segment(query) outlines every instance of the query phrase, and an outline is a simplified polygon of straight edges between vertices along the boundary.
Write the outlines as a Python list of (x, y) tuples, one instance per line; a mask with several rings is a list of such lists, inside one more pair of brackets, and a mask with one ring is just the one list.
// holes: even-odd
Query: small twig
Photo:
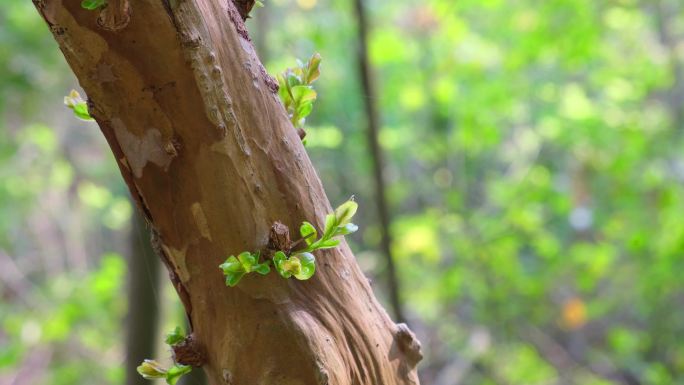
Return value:
[(302, 237), (300, 238), (293, 243), (292, 244), (289, 251), (287, 252), (288, 256), (291, 254), (292, 250), (293, 249), (301, 243), (315, 234), (316, 233), (311, 233), (304, 237)]

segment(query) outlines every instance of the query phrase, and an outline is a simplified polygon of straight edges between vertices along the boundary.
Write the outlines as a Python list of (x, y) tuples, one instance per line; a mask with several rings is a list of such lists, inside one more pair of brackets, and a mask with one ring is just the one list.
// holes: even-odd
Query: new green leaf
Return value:
[(154, 360), (145, 359), (142, 364), (137, 367), (137, 372), (144, 378), (149, 380), (161, 378), (166, 378), (167, 370), (156, 361)]
[(297, 60), (298, 66), (293, 68), (288, 68), (281, 74), (277, 75), (277, 79), (279, 83), (279, 95), (284, 106), (293, 125), (297, 128), (302, 128), (305, 123), (307, 116), (313, 111), (313, 104), (317, 97), (317, 92), (313, 89), (312, 84), (320, 75), (320, 68), (321, 57), (317, 52), (305, 64)]
[(317, 231), (311, 223), (304, 221), (300, 227), (300, 235), (304, 238), (307, 245), (311, 245), (317, 237)]
[(354, 216), (358, 208), (358, 204), (352, 200), (348, 200), (337, 208), (335, 211), (335, 215), (337, 220), (337, 225), (342, 226), (348, 224), (353, 216)]
[(307, 280), (315, 273), (315, 258), (312, 254), (307, 252), (301, 253), (288, 257), (282, 252), (277, 252), (274, 258), (274, 263), (279, 274), (285, 278), (289, 278), (292, 276), (299, 280)]
[(185, 340), (185, 334), (182, 329), (178, 326), (176, 326), (174, 330), (166, 335), (165, 342), (166, 344), (171, 346), (177, 344)]
[(85, 121), (92, 121), (94, 120), (88, 111), (87, 102), (81, 98), (80, 94), (76, 90), (72, 90), (68, 95), (64, 97), (64, 104), (73, 111), (74, 115), (78, 118)]

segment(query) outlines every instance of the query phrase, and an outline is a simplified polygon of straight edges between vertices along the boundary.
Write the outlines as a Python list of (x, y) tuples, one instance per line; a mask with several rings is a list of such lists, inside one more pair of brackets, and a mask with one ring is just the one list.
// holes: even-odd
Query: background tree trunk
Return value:
[(150, 235), (143, 218), (136, 214), (133, 215), (130, 238), (131, 247), (128, 257), (128, 312), (126, 322), (126, 385), (150, 385), (136, 371), (137, 366), (146, 358), (154, 357), (159, 335), (158, 330), (158, 324), (159, 304), (158, 295), (160, 287), (160, 264), (150, 245)]
[(363, 0), (354, 0), (357, 21), (358, 53), (358, 67), (363, 93), (363, 99), (366, 117), (368, 122), (367, 132), (368, 144), (370, 150), (375, 186), (375, 193), (381, 237), (381, 250), (385, 259), (388, 293), (394, 316), (400, 322), (404, 322), (405, 318), (400, 301), (400, 286), (393, 255), (391, 249), (392, 240), (390, 228), (391, 220), (389, 206), (387, 200), (386, 185), (384, 171), (384, 155), (379, 142), (380, 118), (376, 104), (377, 96), (371, 75), (372, 71), (368, 53), (368, 20)]
[(197, 346), (205, 355), (204, 369), (211, 384), (418, 384), (415, 367), (420, 358), (420, 345), (405, 325), (395, 325), (375, 299), (347, 244), (317, 254), (317, 273), (308, 281), (285, 280), (273, 273), (267, 276), (248, 276), (235, 288), (226, 287), (218, 265), (230, 254), (265, 248), (272, 223), (279, 220), (295, 231), (304, 219), (321, 229), (330, 205), (306, 153), (275, 92), (277, 86), (257, 58), (240, 15), (232, 2), (209, 0), (110, 0), (105, 8), (94, 12), (81, 9), (79, 1), (34, 0), (89, 99), (89, 109), (107, 138), (126, 183), (155, 233), (157, 248), (189, 316)]

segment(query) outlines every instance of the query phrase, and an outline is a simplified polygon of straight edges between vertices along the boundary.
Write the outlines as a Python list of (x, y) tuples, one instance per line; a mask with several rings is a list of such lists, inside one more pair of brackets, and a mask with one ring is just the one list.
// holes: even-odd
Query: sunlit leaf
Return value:
[(81, 98), (80, 94), (76, 90), (72, 90), (68, 96), (64, 97), (64, 104), (73, 111), (75, 116), (80, 119), (86, 121), (92, 121), (94, 120), (90, 115), (88, 111), (87, 102)]
[(137, 367), (137, 372), (144, 378), (150, 380), (160, 378), (166, 378), (167, 370), (160, 364), (156, 361), (147, 359), (145, 359), (142, 364)]
[(306, 280), (310, 278), (315, 272), (315, 258), (312, 253), (304, 252), (290, 258), (297, 258), (300, 264), (299, 272), (293, 273), (296, 279), (301, 280)]
[(337, 208), (335, 210), (335, 215), (337, 219), (337, 226), (343, 226), (350, 222), (351, 219), (355, 214), (358, 208), (358, 203), (352, 200), (348, 200)]
[(319, 67), (322, 59), (320, 53), (315, 53), (309, 60), (307, 64), (307, 79), (305, 83), (310, 84), (317, 80), (320, 75), (320, 71)]
[(316, 240), (317, 236), (317, 231), (313, 225), (311, 223), (307, 222), (303, 222), (301, 226), (300, 227), (300, 235), (304, 238), (307, 245), (310, 245)]

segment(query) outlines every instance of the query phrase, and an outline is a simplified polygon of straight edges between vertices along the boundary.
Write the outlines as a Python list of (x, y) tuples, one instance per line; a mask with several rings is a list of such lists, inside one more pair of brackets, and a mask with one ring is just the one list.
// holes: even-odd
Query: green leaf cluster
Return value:
[(103, 7), (107, 4), (107, 0), (83, 0), (81, 3), (81, 7), (88, 10), (95, 10), (101, 7)]
[[(144, 378), (150, 380), (161, 379), (165, 379), (166, 383), (170, 385), (175, 385), (180, 378), (191, 371), (192, 367), (188, 365), (183, 365), (176, 362), (170, 367), (168, 369), (155, 360), (145, 359), (142, 364), (137, 367), (137, 372)], [(166, 335), (165, 343), (171, 347), (184, 341), (186, 337), (185, 332), (177, 325), (174, 330)]]
[(78, 118), (85, 121), (92, 121), (94, 120), (89, 113), (86, 101), (82, 99), (80, 95), (77, 91), (72, 89), (68, 96), (64, 96), (64, 104), (73, 111), (74, 115)]
[[(317, 229), (311, 223), (304, 221), (300, 227), (301, 240), (305, 241), (307, 247), (293, 252), (281, 250), (277, 250), (274, 254), (273, 259), (274, 266), (279, 275), (286, 279), (294, 277), (299, 280), (306, 280), (312, 277), (315, 272), (315, 256), (311, 253), (316, 250), (332, 248), (338, 246), (341, 241), (333, 237), (346, 235), (355, 232), (359, 227), (350, 222), (358, 208), (358, 204), (350, 199), (326, 216), (324, 232), (319, 239)], [(266, 276), (270, 271), (269, 261), (259, 263), (259, 252), (253, 254), (246, 251), (236, 257), (231, 255), (220, 267), (226, 277), (226, 285), (232, 287), (236, 285), (244, 275), (254, 271)]]
[(226, 281), (226, 285), (232, 287), (236, 285), (244, 275), (252, 272), (256, 272), (262, 275), (267, 275), (270, 271), (270, 260), (259, 264), (260, 253), (258, 252), (253, 254), (247, 251), (241, 253), (236, 257), (231, 255), (224, 263), (219, 266), (223, 271)]
[(289, 68), (277, 76), (279, 84), (279, 95), (284, 105), (292, 124), (297, 128), (301, 128), (304, 126), (306, 117), (310, 114), (313, 108), (313, 104), (317, 97), (317, 94), (312, 85), (318, 78), (320, 74), (320, 66), (321, 58), (320, 54), (315, 53), (305, 64), (298, 60), (298, 66), (293, 68)]

